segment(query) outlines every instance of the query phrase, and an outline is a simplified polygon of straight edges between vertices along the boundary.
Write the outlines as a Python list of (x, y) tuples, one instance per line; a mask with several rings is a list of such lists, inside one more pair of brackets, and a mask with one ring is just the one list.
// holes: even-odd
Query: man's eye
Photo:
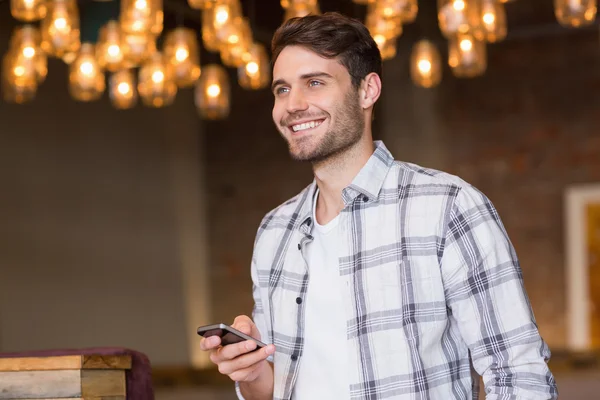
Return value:
[(288, 91), (288, 88), (282, 87), (280, 87), (276, 89), (276, 94), (280, 94), (284, 93)]
[(321, 82), (317, 81), (313, 81), (315, 80), (309, 82), (309, 86), (317, 86), (321, 85)]

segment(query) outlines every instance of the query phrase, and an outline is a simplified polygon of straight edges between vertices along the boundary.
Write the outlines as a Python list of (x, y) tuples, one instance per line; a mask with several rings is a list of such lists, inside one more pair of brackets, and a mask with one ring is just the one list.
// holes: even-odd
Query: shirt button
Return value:
[(302, 302), (302, 298), (301, 297), (297, 297), (296, 299), (296, 303), (299, 304), (303, 303)]
[(308, 218), (307, 223), (308, 226), (310, 226), (312, 222), (312, 219), (310, 218)]
[(301, 250), (301, 245), (299, 242), (297, 248), (298, 246), (298, 250)]
[(369, 198), (365, 195), (364, 195), (362, 200), (365, 202), (368, 202), (369, 200)]
[(297, 361), (298, 357), (298, 355), (296, 354), (292, 354), (291, 356), (291, 360), (293, 361)]

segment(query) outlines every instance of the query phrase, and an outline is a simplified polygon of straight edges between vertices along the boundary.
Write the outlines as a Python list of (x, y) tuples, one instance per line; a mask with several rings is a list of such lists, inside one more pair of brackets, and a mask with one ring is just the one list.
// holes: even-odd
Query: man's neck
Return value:
[(323, 162), (313, 165), (313, 170), (316, 181), (319, 188), (319, 196), (317, 200), (316, 218), (319, 224), (325, 224), (335, 218), (344, 207), (342, 196), (342, 190), (350, 184), (367, 162), (373, 153), (374, 149), (374, 145), (371, 136), (366, 134), (364, 139), (342, 153), (338, 154)]

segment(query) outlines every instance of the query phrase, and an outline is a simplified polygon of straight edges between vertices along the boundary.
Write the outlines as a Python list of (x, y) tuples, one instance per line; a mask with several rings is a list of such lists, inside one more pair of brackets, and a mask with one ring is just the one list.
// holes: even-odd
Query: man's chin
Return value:
[(303, 162), (312, 163), (320, 162), (325, 160), (330, 156), (327, 154), (322, 154), (318, 152), (313, 151), (313, 152), (300, 151), (296, 151), (290, 150), (290, 154), (291, 158), (295, 161)]

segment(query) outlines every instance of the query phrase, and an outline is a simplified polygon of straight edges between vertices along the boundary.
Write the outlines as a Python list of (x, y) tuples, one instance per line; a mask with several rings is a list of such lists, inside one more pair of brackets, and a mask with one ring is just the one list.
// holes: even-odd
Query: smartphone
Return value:
[(197, 334), (204, 337), (217, 336), (221, 337), (221, 344), (224, 346), (249, 340), (253, 341), (258, 345), (254, 351), (267, 346), (266, 344), (231, 327), (225, 324), (217, 324), (198, 327)]

